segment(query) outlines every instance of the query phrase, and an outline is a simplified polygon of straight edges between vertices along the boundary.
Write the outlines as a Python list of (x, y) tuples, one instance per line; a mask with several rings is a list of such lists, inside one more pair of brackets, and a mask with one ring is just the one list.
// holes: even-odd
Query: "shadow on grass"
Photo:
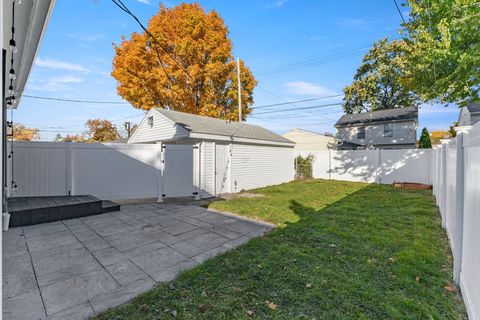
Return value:
[[(316, 195), (320, 198), (329, 198), (319, 204), (318, 199), (301, 192), (287, 199), (288, 207), (299, 219), (275, 230), (263, 237), (254, 239), (240, 247), (181, 274), (176, 280), (174, 290), (165, 284), (137, 298), (131, 303), (104, 314), (100, 319), (151, 319), (167, 317), (174, 310), (180, 319), (238, 319), (255, 317), (261, 319), (321, 318), (334, 319), (460, 319), (466, 318), (463, 304), (457, 292), (447, 292), (445, 286), (450, 285), (451, 267), (446, 237), (439, 224), (430, 192), (388, 188), (388, 186), (366, 185), (362, 188), (337, 190), (335, 198), (326, 191)], [(349, 185), (338, 182), (336, 186)]]

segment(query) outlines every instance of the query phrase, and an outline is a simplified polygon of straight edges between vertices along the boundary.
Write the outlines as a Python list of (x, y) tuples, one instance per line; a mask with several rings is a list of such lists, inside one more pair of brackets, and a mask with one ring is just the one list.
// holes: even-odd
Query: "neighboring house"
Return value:
[(406, 107), (379, 111), (344, 115), (339, 119), (335, 125), (337, 132), (336, 136), (337, 140), (337, 149), (342, 150), (369, 149), (401, 149), (416, 148), (416, 131), (418, 124), (418, 108), (414, 107)]
[(472, 103), (465, 107), (462, 107), (459, 116), (458, 122), (458, 126), (472, 126), (478, 122), (480, 121), (480, 103)]
[(334, 137), (296, 128), (289, 131), (282, 136), (288, 139), (295, 143), (295, 151), (322, 151), (326, 150), (331, 149), (335, 146), (335, 141)]
[(172, 172), (179, 170), (174, 182), (169, 182), (169, 176), (165, 177), (165, 184), (180, 183), (181, 176), (185, 176), (187, 186), (192, 175), (189, 170), (193, 168), (200, 171), (199, 185), (202, 192), (201, 197), (239, 191), (283, 183), (294, 179), (294, 143), (285, 138), (259, 126), (207, 117), (157, 108), (153, 108), (146, 115), (130, 138), (128, 143), (162, 143), (162, 147), (165, 152), (163, 158), (166, 167)]

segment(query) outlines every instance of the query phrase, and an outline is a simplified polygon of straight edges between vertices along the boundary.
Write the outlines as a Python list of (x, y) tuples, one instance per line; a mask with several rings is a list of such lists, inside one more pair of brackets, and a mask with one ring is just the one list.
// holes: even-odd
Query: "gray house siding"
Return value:
[[(393, 149), (416, 148), (416, 121), (411, 121), (393, 122), (381, 122), (372, 124), (341, 126), (337, 126), (337, 131), (336, 138), (339, 140), (351, 142), (356, 144), (363, 145), (368, 149), (376, 148), (389, 149)], [(391, 137), (385, 136), (384, 127), (387, 124), (392, 124), (393, 130)], [(361, 127), (365, 128), (365, 138), (358, 138), (357, 133)]]
[(460, 112), (458, 122), (458, 126), (472, 126), (477, 123), (480, 122), (480, 104), (476, 103), (474, 103), (464, 107), (460, 108)]

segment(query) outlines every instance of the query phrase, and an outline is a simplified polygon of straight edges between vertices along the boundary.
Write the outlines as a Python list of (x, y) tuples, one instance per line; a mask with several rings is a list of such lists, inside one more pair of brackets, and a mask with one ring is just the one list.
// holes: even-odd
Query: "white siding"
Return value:
[[(127, 143), (142, 143), (160, 141), (168, 141), (176, 139), (184, 138), (188, 137), (188, 132), (165, 117), (153, 109), (148, 112), (148, 113), (142, 121), (137, 129)], [(148, 119), (151, 115), (153, 118), (153, 126), (149, 126)]]
[(200, 172), (202, 198), (210, 197), (214, 195), (215, 191), (215, 142), (203, 142), (201, 145), (201, 150), (200, 154), (201, 162), (201, 174)]
[(294, 176), (294, 153), (292, 147), (282, 147), (255, 145), (239, 144), (233, 144), (232, 151), (231, 167), (232, 185), (232, 192), (251, 189), (284, 183), (293, 180)]
[(300, 129), (294, 129), (286, 133), (282, 136), (294, 142), (295, 142), (295, 151), (322, 151), (330, 149), (335, 145), (335, 140), (333, 137), (319, 134), (312, 132), (305, 131)]

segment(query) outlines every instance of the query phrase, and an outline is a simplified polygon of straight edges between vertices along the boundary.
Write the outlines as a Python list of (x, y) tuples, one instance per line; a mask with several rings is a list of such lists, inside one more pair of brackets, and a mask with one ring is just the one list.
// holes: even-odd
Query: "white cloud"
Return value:
[(35, 62), (35, 66), (43, 68), (51, 69), (55, 70), (74, 71), (83, 72), (87, 73), (92, 71), (88, 68), (79, 64), (77, 64), (61, 61), (45, 58), (47, 59), (45, 59), (38, 57)]
[(343, 28), (348, 29), (355, 29), (366, 30), (370, 29), (371, 25), (375, 23), (377, 21), (370, 20), (366, 18), (343, 18), (338, 20), (338, 24)]
[(150, 5), (150, 0), (136, 0), (139, 2), (145, 4)]
[(290, 94), (299, 95), (305, 95), (322, 96), (333, 95), (337, 94), (333, 91), (323, 86), (312, 83), (301, 81), (295, 81), (291, 82), (285, 84), (284, 86)]
[(86, 35), (72, 34), (68, 34), (69, 37), (78, 40), (88, 42), (92, 42), (103, 38), (104, 37), (103, 34), (96, 34)]
[[(265, 7), (267, 9), (278, 8), (283, 6), (287, 1), (288, 0), (279, 0), (275, 1), (276, 2), (270, 4)], [(141, 0), (136, 0), (139, 1)]]
[(44, 80), (32, 79), (27, 89), (35, 91), (46, 91), (50, 92), (67, 91), (72, 89), (72, 85), (81, 83), (85, 81), (85, 79), (69, 75), (64, 76), (56, 77)]

